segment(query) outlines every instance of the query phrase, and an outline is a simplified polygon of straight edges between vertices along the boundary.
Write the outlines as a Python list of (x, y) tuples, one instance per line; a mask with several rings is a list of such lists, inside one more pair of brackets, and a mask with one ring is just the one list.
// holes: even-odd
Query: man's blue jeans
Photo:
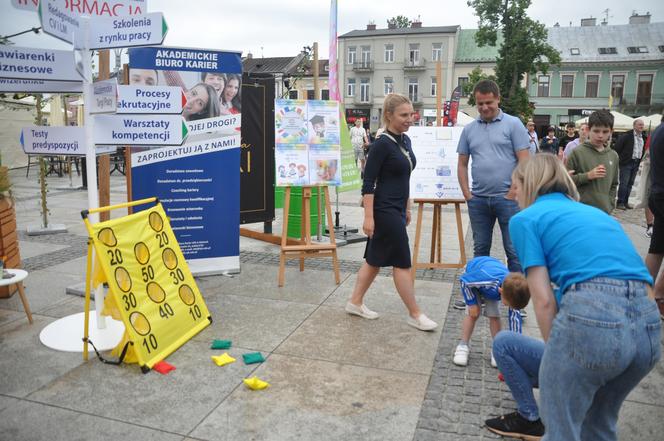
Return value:
[(617, 197), (617, 204), (627, 204), (639, 167), (641, 161), (638, 159), (631, 159), (627, 164), (619, 167), (619, 185)]
[(517, 404), (517, 410), (521, 416), (531, 421), (536, 421), (539, 417), (538, 407), (533, 394), (533, 388), (538, 386), (538, 375), (545, 346), (543, 341), (511, 331), (501, 331), (495, 337), (493, 343), (493, 354), (499, 370), (503, 374), (505, 382), (510, 389), (513, 397)]
[(546, 430), (544, 441), (576, 441), (580, 440), (613, 441), (617, 440), (616, 427), (620, 407), (627, 396), (657, 363), (661, 356), (661, 324), (657, 307), (654, 301), (647, 297), (645, 282), (605, 278), (595, 278), (572, 286), (563, 294), (558, 313), (555, 317), (549, 339), (546, 345), (539, 372), (540, 392), (540, 410)]
[(515, 250), (510, 238), (508, 225), (510, 218), (520, 210), (516, 201), (507, 199), (503, 195), (488, 197), (475, 195), (467, 201), (469, 216), (473, 232), (474, 250), (474, 257), (483, 256), (489, 256), (491, 251), (493, 229), (497, 219), (501, 230), (503, 244), (508, 263), (508, 269), (512, 272), (521, 272), (521, 267)]

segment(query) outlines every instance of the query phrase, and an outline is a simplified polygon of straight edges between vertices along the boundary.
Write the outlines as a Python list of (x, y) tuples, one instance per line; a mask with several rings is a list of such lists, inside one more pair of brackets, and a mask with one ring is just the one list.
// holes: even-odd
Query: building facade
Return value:
[(548, 29), (548, 40), (561, 54), (561, 66), (551, 66), (547, 74), (539, 74), (528, 80), (528, 91), (535, 108), (534, 122), (539, 126), (554, 125), (558, 127), (586, 116), (594, 110), (608, 108), (633, 117), (661, 113), (664, 109), (664, 23), (649, 23), (650, 16), (632, 15), (629, 24), (621, 25), (596, 24), (594, 19), (584, 19), (581, 26), (567, 27), (556, 26)]
[[(650, 23), (650, 15), (633, 14), (626, 25), (596, 24), (596, 19), (583, 19), (580, 26), (561, 27), (557, 25), (548, 29), (548, 42), (561, 53), (561, 64), (550, 66), (548, 73), (525, 77), (522, 85), (527, 88), (533, 105), (535, 122), (542, 130), (549, 125), (560, 126), (583, 117), (597, 109), (610, 108), (633, 117), (664, 112), (664, 23)], [(476, 29), (461, 29), (457, 26), (422, 27), (417, 20), (408, 28), (377, 29), (372, 23), (364, 30), (355, 30), (339, 36), (339, 85), (348, 118), (359, 117), (369, 119), (372, 132), (379, 128), (384, 96), (391, 91), (410, 96), (416, 111), (416, 119), (421, 125), (435, 120), (436, 98), (436, 64), (439, 59), (442, 65), (442, 100), (447, 100), (456, 86), (467, 82), (470, 74), (478, 66), (483, 73), (493, 74), (500, 45), (479, 47), (475, 41)], [(462, 97), (459, 109), (475, 117), (478, 111)]]
[(408, 28), (398, 28), (378, 29), (372, 24), (368, 25), (366, 30), (355, 30), (339, 36), (338, 50), (339, 84), (343, 103), (347, 113), (347, 119), (360, 117), (369, 121), (368, 126), (372, 132), (379, 129), (384, 98), (389, 93), (394, 92), (403, 94), (409, 97), (413, 103), (416, 113), (416, 120), (424, 122), (435, 119), (437, 88), (436, 74), (438, 61), (441, 61), (443, 90), (441, 91), (443, 100), (449, 97), (452, 89), (455, 51), (458, 26), (422, 27), (422, 22), (416, 21)]

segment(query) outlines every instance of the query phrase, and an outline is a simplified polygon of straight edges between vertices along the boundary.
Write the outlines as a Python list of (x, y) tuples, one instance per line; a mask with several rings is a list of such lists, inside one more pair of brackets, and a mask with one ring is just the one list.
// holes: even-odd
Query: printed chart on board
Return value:
[(411, 127), (407, 133), (411, 140), (413, 150), (417, 159), (417, 165), (411, 174), (410, 185), (410, 197), (414, 199), (464, 199), (459, 185), (457, 177), (457, 162), (458, 156), (456, 152), (458, 142), (463, 128), (459, 127)]

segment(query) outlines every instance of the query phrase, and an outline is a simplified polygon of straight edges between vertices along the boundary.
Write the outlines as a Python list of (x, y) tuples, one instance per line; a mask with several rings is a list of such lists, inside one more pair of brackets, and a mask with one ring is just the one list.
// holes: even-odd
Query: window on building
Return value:
[(431, 77), (431, 82), (430, 95), (433, 97), (437, 96), (437, 78), (435, 77)]
[(352, 46), (354, 47), (348, 47), (347, 58), (347, 64), (354, 64), (356, 61), (356, 47)]
[(322, 89), (321, 92), (321, 99), (324, 100), (329, 100), (330, 98), (329, 89)]
[(393, 63), (394, 61), (394, 44), (385, 44), (384, 59), (385, 63)]
[(385, 77), (384, 82), (384, 94), (386, 95), (394, 92), (394, 87), (393, 78), (389, 77)]
[(290, 90), (288, 93), (289, 100), (290, 99), (298, 100), (298, 91), (296, 90)]
[(664, 45), (659, 45), (658, 47), (659, 51), (664, 53)]
[(580, 49), (578, 48), (570, 48), (570, 54), (573, 55), (580, 55)]
[(433, 43), (432, 46), (432, 61), (437, 61), (442, 60), (442, 43)]
[(586, 75), (586, 86), (585, 97), (590, 98), (596, 98), (598, 95), (599, 75)]
[(625, 75), (613, 75), (611, 82), (611, 95), (613, 98), (615, 104), (620, 104), (622, 100), (624, 88)]
[(370, 86), (368, 78), (362, 78), (360, 81), (360, 98), (361, 102), (369, 102), (370, 100), (370, 91), (369, 86)]
[(418, 65), (420, 56), (419, 44), (409, 44), (409, 56), (408, 60), (411, 65)]
[(649, 52), (647, 47), (645, 46), (633, 46), (627, 48), (628, 52), (628, 53), (632, 54), (647, 53)]
[(538, 85), (537, 96), (540, 97), (548, 97), (549, 95), (550, 76), (548, 75), (541, 75), (539, 76), (538, 77)]
[(408, 95), (409, 99), (413, 102), (419, 102), (419, 96), (418, 98), (419, 92), (419, 88), (418, 79), (413, 77), (412, 77), (408, 79)]
[(362, 67), (366, 68), (370, 67), (371, 59), (371, 47), (369, 46), (362, 46), (361, 49), (361, 63)]
[(316, 99), (316, 98), (314, 94), (314, 90), (312, 89), (310, 89), (306, 91), (306, 99), (308, 100), (312, 100)]
[(465, 97), (466, 96), (468, 96), (468, 94), (464, 89), (465, 85), (469, 82), (469, 78), (467, 77), (458, 77), (458, 86), (461, 86), (461, 95)]
[(573, 93), (574, 75), (567, 75), (563, 74), (561, 77), (561, 97), (572, 97)]
[(602, 47), (598, 48), (599, 55), (617, 54), (617, 49), (614, 47)]
[(349, 78), (347, 81), (347, 96), (351, 97), (355, 96), (355, 88), (356, 82), (354, 78)]
[(652, 74), (638, 74), (638, 81), (636, 101), (636, 105), (650, 105), (651, 99), (653, 76)]

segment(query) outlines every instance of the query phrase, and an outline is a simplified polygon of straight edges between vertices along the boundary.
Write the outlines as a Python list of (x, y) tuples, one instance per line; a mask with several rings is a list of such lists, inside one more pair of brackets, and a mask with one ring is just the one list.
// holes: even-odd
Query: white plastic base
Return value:
[[(40, 341), (46, 346), (56, 350), (68, 352), (83, 352), (84, 316), (84, 312), (71, 315), (55, 321), (44, 328), (40, 334)], [(89, 319), (89, 338), (94, 344), (99, 351), (106, 351), (115, 347), (120, 341), (124, 332), (124, 324), (109, 317), (105, 317), (106, 327), (103, 329), (98, 329), (95, 311), (91, 311)], [(92, 346), (88, 344), (89, 351), (93, 351)]]

